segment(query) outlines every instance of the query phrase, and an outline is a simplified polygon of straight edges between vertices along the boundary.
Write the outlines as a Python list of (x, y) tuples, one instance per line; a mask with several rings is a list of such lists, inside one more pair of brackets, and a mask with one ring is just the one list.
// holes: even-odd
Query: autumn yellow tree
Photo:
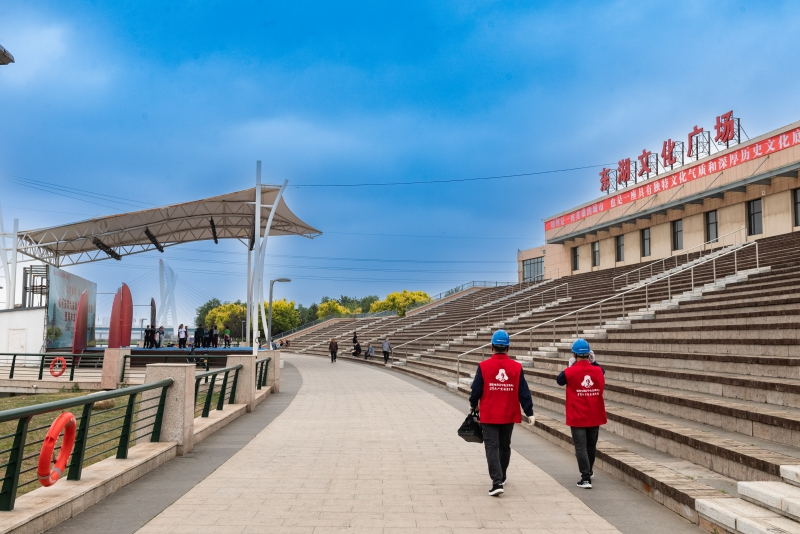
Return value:
[(387, 295), (386, 299), (379, 301), (373, 303), (370, 308), (370, 312), (390, 311), (392, 310), (397, 311), (398, 315), (404, 316), (408, 307), (417, 303), (425, 303), (431, 300), (429, 295), (423, 291), (412, 291), (404, 290), (401, 292), (394, 292)]

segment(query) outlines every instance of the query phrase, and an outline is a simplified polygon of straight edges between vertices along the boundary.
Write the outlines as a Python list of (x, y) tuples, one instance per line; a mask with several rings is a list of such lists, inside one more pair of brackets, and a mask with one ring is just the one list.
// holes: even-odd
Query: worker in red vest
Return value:
[(569, 359), (568, 367), (557, 376), (557, 383), (562, 386), (566, 386), (566, 423), (571, 429), (576, 455), (581, 476), (577, 486), (586, 489), (592, 489), (593, 468), (599, 432), (599, 426), (607, 423), (603, 394), (604, 388), (604, 371), (597, 363), (587, 341), (583, 339), (577, 339), (572, 346), (573, 357)]
[(510, 344), (509, 335), (503, 330), (498, 330), (493, 334), (491, 343), (493, 351), (491, 358), (480, 362), (473, 381), (470, 403), (474, 412), (478, 407), (490, 477), (492, 478), (492, 487), (488, 495), (495, 496), (503, 493), (511, 452), (511, 438), (515, 423), (521, 423), (520, 404), (530, 423), (533, 424), (533, 404), (529, 388), (523, 374), (521, 364), (509, 358), (507, 354)]

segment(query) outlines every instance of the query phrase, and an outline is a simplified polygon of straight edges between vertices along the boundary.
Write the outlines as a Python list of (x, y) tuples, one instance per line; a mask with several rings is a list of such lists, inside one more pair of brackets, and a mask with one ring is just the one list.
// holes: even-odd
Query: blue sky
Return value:
[[(18, 216), (22, 228), (34, 228), (148, 206), (180, 202), (253, 186), (255, 160), (262, 159), (266, 182), (290, 181), (287, 201), (299, 216), (325, 233), (319, 239), (275, 238), (269, 246), (268, 276), (294, 278), (277, 293), (307, 305), (323, 296), (379, 294), (408, 288), (436, 293), (470, 280), (514, 280), (516, 251), (543, 243), (542, 218), (598, 196), (598, 168), (536, 176), (454, 183), (372, 187), (341, 187), (346, 184), (447, 180), (515, 174), (607, 164), (658, 147), (667, 137), (682, 139), (695, 124), (711, 128), (715, 116), (732, 108), (751, 137), (800, 119), (800, 73), (795, 35), (800, 23), (800, 6), (792, 2), (396, 2), (92, 2), (4, 0), (0, 5), (0, 43), (14, 55), (18, 63), (0, 68), (0, 196), (6, 223)], [(208, 296), (230, 301), (244, 297), (244, 251), (242, 245), (201, 243), (72, 269), (110, 292), (123, 280), (132, 284), (136, 300), (155, 296), (155, 270), (160, 256), (179, 274), (179, 307), (186, 313)], [(128, 199), (98, 205), (31, 188), (29, 180), (51, 182)]]

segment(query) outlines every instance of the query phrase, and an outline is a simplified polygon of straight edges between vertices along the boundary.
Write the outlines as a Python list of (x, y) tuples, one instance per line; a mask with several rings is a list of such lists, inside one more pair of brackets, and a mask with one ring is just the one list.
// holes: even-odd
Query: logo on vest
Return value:
[(582, 383), (581, 382), (581, 386), (587, 389), (592, 387), (594, 384), (589, 375), (585, 375), (585, 376)]
[(496, 377), (497, 381), (504, 382), (509, 379), (504, 369), (500, 368), (498, 375)]

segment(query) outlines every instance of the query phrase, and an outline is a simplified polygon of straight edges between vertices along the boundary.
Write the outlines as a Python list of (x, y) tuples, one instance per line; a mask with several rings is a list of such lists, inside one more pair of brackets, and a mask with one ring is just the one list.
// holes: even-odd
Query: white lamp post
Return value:
[(267, 341), (267, 350), (272, 350), (271, 339), (272, 308), (273, 292), (273, 286), (275, 282), (291, 282), (291, 280), (287, 278), (280, 278), (278, 279), (274, 279), (270, 281), (269, 299), (268, 322), (266, 335)]

